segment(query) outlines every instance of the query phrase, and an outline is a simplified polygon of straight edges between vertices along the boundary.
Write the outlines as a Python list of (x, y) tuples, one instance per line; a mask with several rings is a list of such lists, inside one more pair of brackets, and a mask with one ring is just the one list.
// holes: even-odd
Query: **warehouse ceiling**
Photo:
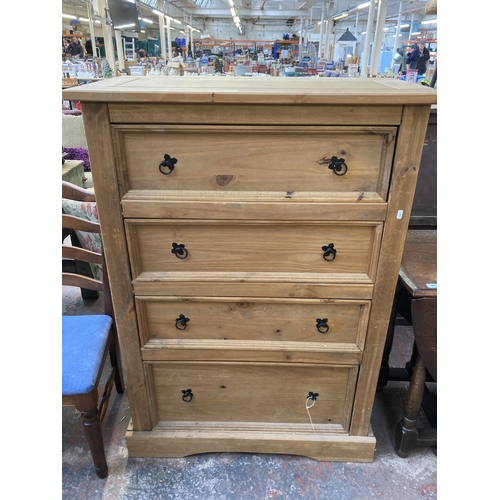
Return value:
[[(359, 24), (368, 19), (369, 7), (358, 9), (358, 6), (367, 3), (367, 0), (336, 0), (332, 1), (312, 0), (297, 1), (293, 0), (232, 0), (240, 18), (244, 22), (287, 25), (292, 33), (298, 29), (301, 21), (306, 24), (320, 21), (322, 17), (325, 18), (346, 14), (343, 18), (336, 21), (337, 26), (353, 26), (357, 16)], [(158, 16), (153, 13), (152, 8), (169, 14), (202, 30), (206, 20), (219, 19), (231, 20), (230, 5), (230, 0), (173, 0), (169, 2), (161, 0), (136, 0), (140, 16), (153, 21), (155, 28), (158, 23)], [(403, 20), (417, 22), (436, 19), (437, 7), (430, 12), (426, 14), (426, 4), (429, 11), (430, 4), (437, 4), (436, 0), (387, 0), (386, 22), (396, 22), (400, 12)], [(97, 11), (95, 0), (93, 5), (91, 0), (62, 0), (62, 13), (86, 18), (88, 9)], [(435, 23), (432, 28), (437, 29)]]

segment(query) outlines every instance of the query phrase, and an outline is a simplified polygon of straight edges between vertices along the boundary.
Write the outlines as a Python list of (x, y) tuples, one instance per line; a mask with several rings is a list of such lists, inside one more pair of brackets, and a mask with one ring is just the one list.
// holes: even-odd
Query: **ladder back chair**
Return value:
[[(69, 272), (62, 272), (62, 285), (78, 287), (97, 291), (103, 294), (104, 314), (77, 315), (71, 316), (62, 316), (62, 406), (75, 406), (81, 414), (81, 418), (97, 476), (101, 478), (107, 477), (108, 472), (101, 424), (106, 413), (114, 384), (118, 393), (123, 394), (124, 385), (118, 341), (115, 326), (113, 308), (110, 295), (104, 253), (66, 245), (63, 239), (62, 254), (63, 260), (74, 260), (82, 262), (98, 264), (102, 267), (102, 280)], [(75, 216), (62, 214), (63, 237), (70, 231), (81, 231), (100, 234), (100, 223)], [(85, 203), (95, 203), (95, 194), (76, 185), (62, 181), (62, 198)], [(103, 389), (99, 390), (100, 380), (109, 355), (111, 370)]]

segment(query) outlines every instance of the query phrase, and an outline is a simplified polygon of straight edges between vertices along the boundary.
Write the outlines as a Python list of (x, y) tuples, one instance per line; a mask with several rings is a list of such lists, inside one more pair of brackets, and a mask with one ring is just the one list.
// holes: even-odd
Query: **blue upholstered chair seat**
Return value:
[(106, 344), (112, 323), (112, 317), (105, 315), (82, 315), (78, 316), (62, 316), (62, 392), (63, 396), (88, 393), (93, 389), (96, 383)]

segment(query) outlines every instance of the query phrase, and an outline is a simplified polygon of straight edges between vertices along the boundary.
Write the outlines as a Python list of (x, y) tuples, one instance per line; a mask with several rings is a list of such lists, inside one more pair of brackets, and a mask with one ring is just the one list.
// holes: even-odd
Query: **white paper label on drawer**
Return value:
[(401, 219), (403, 215), (403, 210), (398, 210), (397, 215), (397, 219)]
[(430, 283), (426, 284), (427, 287), (431, 289), (437, 289), (437, 283)]

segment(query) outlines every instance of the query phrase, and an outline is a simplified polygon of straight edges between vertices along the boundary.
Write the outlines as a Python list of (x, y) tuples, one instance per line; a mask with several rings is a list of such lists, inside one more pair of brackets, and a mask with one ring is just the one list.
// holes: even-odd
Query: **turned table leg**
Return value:
[(422, 403), (426, 377), (426, 369), (423, 361), (419, 355), (417, 355), (415, 366), (412, 375), (405, 401), (404, 412), (401, 421), (397, 423), (395, 436), (396, 442), (396, 451), (398, 455), (403, 458), (408, 457), (409, 453), (415, 448), (419, 434), (417, 427), (417, 419)]

